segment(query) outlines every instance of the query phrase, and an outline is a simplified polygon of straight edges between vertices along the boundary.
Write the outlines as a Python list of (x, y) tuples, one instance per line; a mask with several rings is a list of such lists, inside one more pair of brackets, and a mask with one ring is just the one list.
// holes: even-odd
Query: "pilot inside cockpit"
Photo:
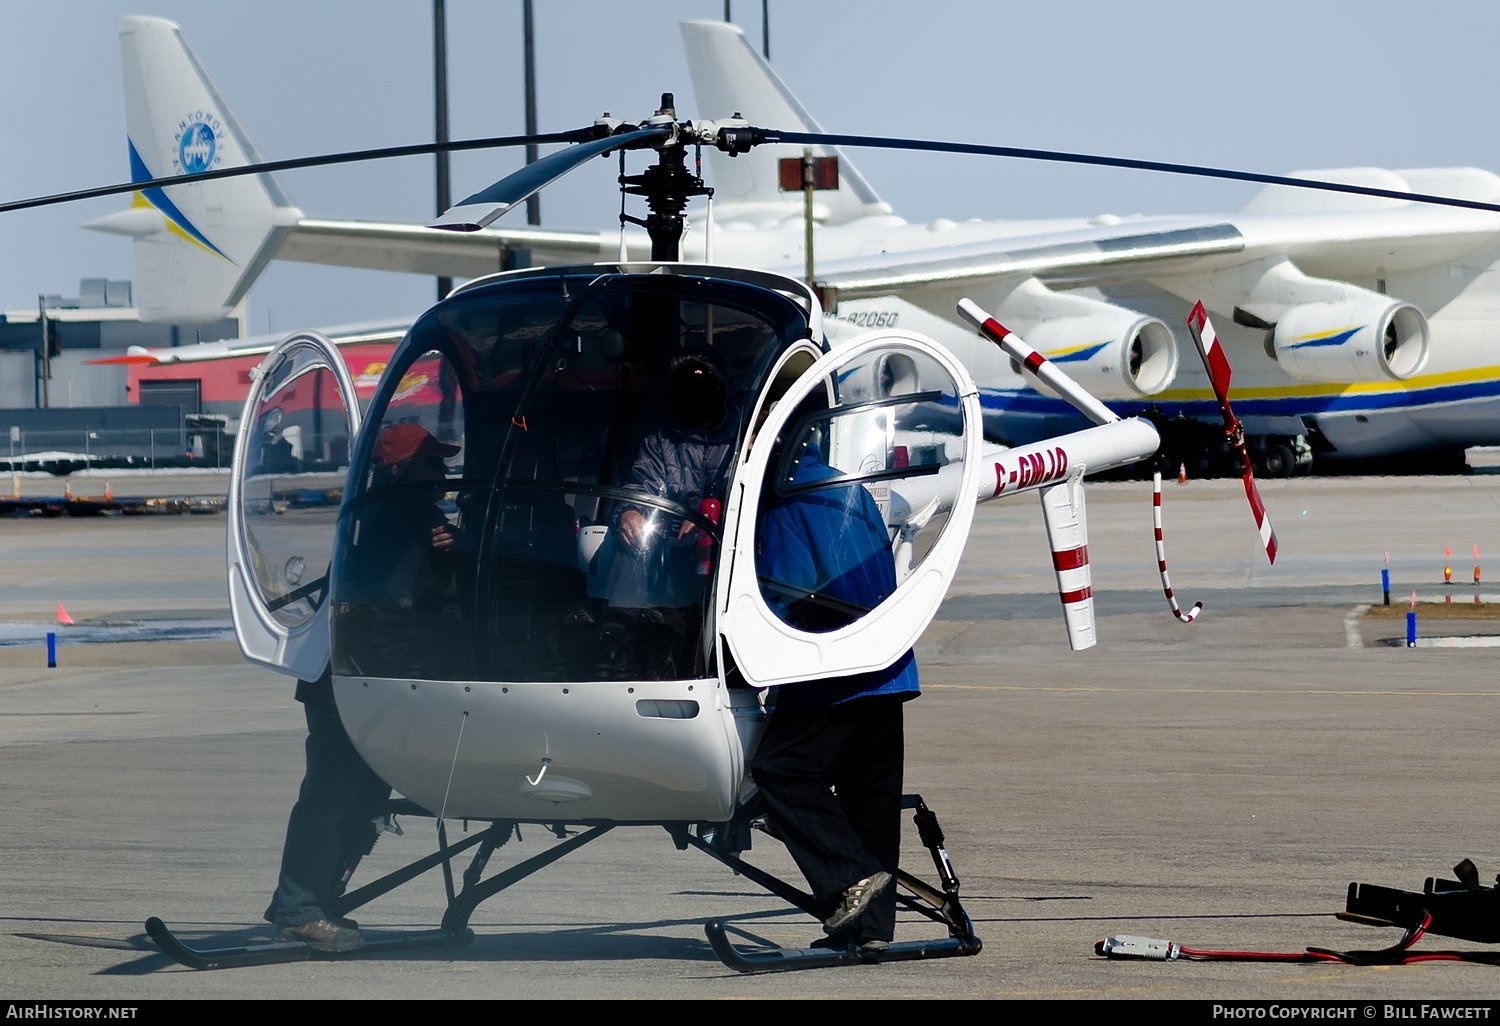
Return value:
[[(738, 419), (730, 404), (727, 381), (713, 352), (705, 348), (678, 353), (669, 363), (665, 397), (665, 420), (642, 440), (625, 488), (643, 494), (642, 501), (621, 503), (615, 516), (616, 541), (606, 584), (606, 634), (611, 623), (628, 624), (635, 639), (650, 625), (660, 626), (665, 648), (676, 652), (696, 641), (708, 576), (700, 565), (699, 527), (688, 514), (700, 514), (715, 520), (737, 444)], [(648, 675), (667, 676), (687, 668), (658, 666)]]

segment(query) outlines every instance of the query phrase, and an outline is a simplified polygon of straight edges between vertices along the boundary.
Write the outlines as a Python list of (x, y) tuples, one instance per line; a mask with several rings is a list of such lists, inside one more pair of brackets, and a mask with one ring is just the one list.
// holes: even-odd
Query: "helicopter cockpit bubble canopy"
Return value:
[[(717, 567), (720, 529), (712, 504), (722, 501), (751, 409), (778, 354), (810, 335), (808, 307), (760, 283), (665, 266), (648, 273), (594, 266), (508, 273), (465, 286), (419, 319), (394, 355), (370, 407), (335, 553), (332, 595), (332, 657), (335, 675), (475, 681), (682, 680), (715, 674), (705, 621), (708, 587)], [(379, 461), (379, 438), (403, 424), (414, 424), (447, 448), (441, 482), (393, 480)], [(670, 367), (684, 354), (700, 354), (715, 366), (723, 384), (711, 416), (691, 418), (670, 393)], [(652, 543), (632, 549), (621, 542), (617, 526), (625, 510), (639, 511), (648, 524)], [(649, 453), (680, 446), (682, 465), (652, 466)], [(427, 544), (431, 530), (446, 528), (453, 542), (441, 552)]]
[[(244, 590), (260, 621), (313, 638), (327, 617), (327, 648), (280, 662), (274, 639), (243, 645), (260, 662), (299, 676), (315, 676), (330, 658), (335, 678), (484, 682), (689, 681), (722, 676), (717, 638), (727, 636), (745, 682), (758, 685), (886, 666), (920, 636), (952, 576), (972, 516), (980, 427), (975, 389), (960, 364), (932, 341), (903, 332), (876, 333), (826, 352), (818, 306), (801, 283), (761, 272), (678, 264), (526, 269), (471, 282), (420, 317), (395, 352), (365, 413), (332, 538), (327, 592), (287, 604), (290, 544), (257, 520), (307, 515), (297, 503), (264, 501), (239, 515), (245, 566), (270, 566)], [(877, 506), (897, 588), (844, 618), (808, 620), (767, 599), (754, 525), (760, 508), (796, 490), (782, 438), (816, 438), (838, 484), (861, 488)], [(672, 393), (672, 367), (684, 357), (704, 360), (723, 381), (708, 414)], [(646, 544), (626, 545), (618, 525), (627, 509), (642, 514)], [(267, 374), (246, 410), (271, 409), (278, 391)], [(322, 573), (310, 542), (299, 551), (308, 581)], [(652, 457), (676, 445), (678, 465), (652, 468)], [(815, 581), (818, 602), (837, 596), (837, 584)], [(242, 457), (237, 467), (258, 483), (260, 462)], [(757, 418), (766, 444), (751, 445)]]
[[(287, 593), (285, 547), (267, 550), (268, 578), (247, 577), (237, 630), (269, 625), (309, 640), (303, 648), (241, 640), (261, 663), (307, 678), (330, 666), (340, 713), (361, 756), (396, 789), (422, 806), (466, 817), (531, 819), (564, 802), (592, 819), (717, 821), (730, 814), (765, 713), (753, 686), (871, 670), (900, 658), (933, 616), (962, 550), (975, 499), (980, 433), (977, 394), (962, 367), (937, 343), (903, 331), (853, 339), (830, 352), (818, 329), (822, 312), (804, 284), (764, 272), (664, 262), (513, 271), (466, 284), (419, 318), (393, 353), (355, 438), (333, 536), (326, 588), (301, 606), (277, 605)], [(759, 553), (758, 508), (800, 491), (791, 439), (816, 438), (832, 481), (820, 481), (814, 500), (836, 485), (867, 499), (865, 524), (884, 583), (852, 591), (838, 573), (816, 580), (781, 614), (761, 592), (777, 569)], [(255, 567), (256, 547), (300, 507), (266, 501), (238, 516), (241, 563)], [(282, 393), (270, 373), (251, 391), (249, 424)], [(242, 451), (236, 464), (246, 492), (264, 463)], [(841, 619), (803, 617), (831, 597)], [(298, 554), (314, 569), (311, 542)]]
[(231, 610), (239, 642), (246, 659), (301, 678), (315, 679), (327, 664), (328, 635), (325, 608), (334, 530), (360, 413), (348, 367), (332, 342), (316, 333), (289, 336), (257, 368), (242, 417), (228, 499), (228, 574)]

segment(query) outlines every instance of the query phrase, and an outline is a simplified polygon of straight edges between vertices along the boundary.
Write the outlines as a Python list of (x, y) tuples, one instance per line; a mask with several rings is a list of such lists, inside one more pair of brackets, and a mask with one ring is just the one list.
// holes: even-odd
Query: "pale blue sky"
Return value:
[[(770, 60), (827, 131), (935, 138), (1241, 168), (1274, 174), (1347, 165), (1500, 167), (1494, 100), (1500, 3), (1301, 0), (1012, 3), (993, 0), (770, 0)], [(8, 30), (0, 75), (0, 200), (123, 181), (127, 176), (116, 22), (121, 14), (151, 14), (175, 20), (267, 159), (422, 141), (433, 137), (430, 0), (51, 0), (1, 0)], [(683, 117), (723, 117), (694, 107), (676, 22), (724, 16), (723, 0), (535, 0), (540, 130), (585, 125), (606, 110), (626, 119), (648, 115), (664, 91), (676, 92)], [(908, 219), (1229, 211), (1254, 193), (1250, 185), (990, 158), (851, 152), (878, 192)], [(80, 277), (132, 278), (129, 242), (81, 230), (78, 224), (125, 206), (120, 197), (0, 216), (0, 309), (33, 308), (39, 292), (75, 294)], [(523, 128), (520, 0), (448, 0), (451, 136), (518, 134)], [(251, 330), (262, 332), (416, 314), (436, 296), (431, 278), (276, 263), (250, 294)], [(382, 165), (295, 171), (281, 180), (307, 215), (420, 221), (434, 213), (432, 158), (410, 158)], [(543, 223), (562, 228), (610, 228), (618, 209), (612, 161), (578, 170), (542, 195)], [(520, 152), (455, 156), (452, 193), (460, 197), (515, 169)], [(757, 47), (762, 44), (761, 0), (732, 0), (731, 13)]]

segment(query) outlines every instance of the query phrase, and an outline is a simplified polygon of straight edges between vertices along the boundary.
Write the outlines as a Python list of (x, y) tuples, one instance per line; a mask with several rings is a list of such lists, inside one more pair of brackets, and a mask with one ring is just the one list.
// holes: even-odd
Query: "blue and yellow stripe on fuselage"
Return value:
[[(1400, 412), (1409, 414), (1427, 408), (1500, 401), (1500, 364), (1421, 375), (1401, 382), (1331, 383), (1304, 382), (1231, 389), (1229, 398), (1237, 418), (1266, 417), (1284, 418), (1371, 415)], [(980, 388), (981, 407), (987, 416), (1007, 417), (1004, 434), (1020, 445), (1087, 423), (1069, 403), (1028, 388)], [(1217, 401), (1206, 383), (1203, 387), (1169, 389), (1148, 399), (1104, 401), (1112, 410), (1125, 418), (1155, 412), (1169, 418), (1179, 416), (1214, 422), (1222, 420)]]

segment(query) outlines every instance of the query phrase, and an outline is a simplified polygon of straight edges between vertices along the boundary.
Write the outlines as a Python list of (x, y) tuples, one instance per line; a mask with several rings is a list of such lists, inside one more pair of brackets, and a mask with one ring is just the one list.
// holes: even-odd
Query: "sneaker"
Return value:
[(282, 927), (276, 932), (274, 939), (277, 943), (300, 942), (307, 944), (312, 950), (338, 953), (359, 950), (365, 943), (358, 929), (343, 925), (334, 920), (322, 919), (305, 923)]
[(825, 936), (812, 941), (807, 945), (811, 949), (845, 951), (851, 947), (851, 937), (846, 931), (835, 935)]
[(866, 910), (872, 902), (890, 883), (892, 879), (890, 872), (879, 871), (857, 882), (845, 890), (840, 896), (834, 913), (825, 921), (824, 928), (827, 933), (834, 934), (852, 922)]

